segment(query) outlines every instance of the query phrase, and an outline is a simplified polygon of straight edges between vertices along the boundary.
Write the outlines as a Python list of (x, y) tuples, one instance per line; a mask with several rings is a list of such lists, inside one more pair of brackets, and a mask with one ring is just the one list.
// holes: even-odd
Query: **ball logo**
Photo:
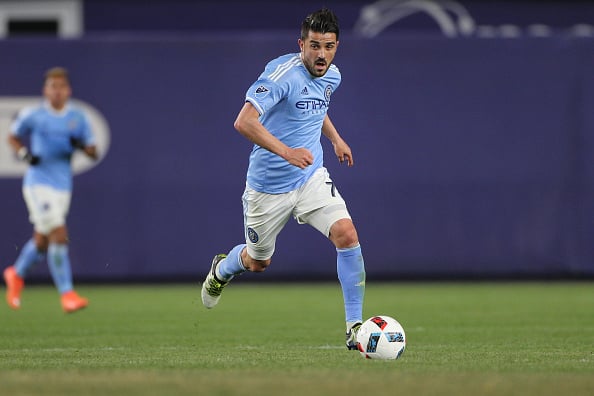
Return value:
[(385, 335), (388, 342), (405, 342), (403, 334), (399, 332), (386, 332)]
[[(28, 168), (28, 164), (18, 160), (6, 142), (10, 131), (10, 126), (14, 118), (19, 111), (24, 108), (38, 105), (43, 99), (39, 97), (4, 97), (0, 96), (0, 178), (21, 178)], [(93, 161), (81, 153), (75, 152), (72, 158), (72, 168), (73, 174), (80, 174), (98, 165), (108, 152), (110, 141), (110, 133), (108, 124), (104, 116), (93, 106), (83, 101), (71, 98), (71, 102), (83, 110), (87, 116), (95, 141), (100, 157), (98, 161)], [(74, 127), (73, 124), (68, 127)]]
[(372, 333), (369, 337), (369, 338), (365, 351), (368, 353), (374, 353), (377, 351), (378, 343), (380, 339), (381, 335), (381, 333)]
[(375, 317), (371, 318), (371, 322), (375, 323), (379, 328), (383, 330), (387, 325), (387, 322), (382, 318), (378, 316), (379, 317)]

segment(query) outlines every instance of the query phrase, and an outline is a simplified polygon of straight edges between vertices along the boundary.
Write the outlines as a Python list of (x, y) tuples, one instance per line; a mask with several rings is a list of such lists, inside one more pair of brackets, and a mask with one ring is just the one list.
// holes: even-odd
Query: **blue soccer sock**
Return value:
[(236, 246), (230, 251), (225, 259), (219, 262), (216, 269), (216, 274), (218, 278), (222, 281), (229, 281), (235, 276), (247, 271), (243, 264), (241, 257), (241, 252), (246, 246), (246, 244), (241, 244)]
[(360, 245), (350, 248), (337, 248), (337, 270), (338, 276), (342, 289), (344, 300), (346, 323), (362, 322), (362, 317), (363, 303), (365, 291), (365, 267)]
[(34, 239), (30, 239), (23, 247), (14, 265), (16, 273), (22, 278), (24, 278), (31, 267), (43, 260), (44, 253), (39, 251), (36, 246)]
[(48, 249), (48, 264), (54, 283), (60, 294), (67, 292), (73, 289), (72, 275), (70, 261), (68, 251), (68, 245), (55, 243), (50, 243)]

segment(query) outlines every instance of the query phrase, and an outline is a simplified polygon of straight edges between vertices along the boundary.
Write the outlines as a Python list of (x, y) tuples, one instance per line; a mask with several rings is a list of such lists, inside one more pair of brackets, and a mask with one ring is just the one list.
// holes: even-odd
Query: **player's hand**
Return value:
[(300, 147), (302, 148), (289, 149), (286, 155), (285, 159), (291, 164), (301, 169), (305, 169), (308, 166), (313, 164), (313, 155), (308, 149)]
[(71, 146), (75, 149), (79, 149), (83, 150), (85, 147), (85, 145), (83, 141), (73, 136), (70, 137), (70, 142)]
[(344, 161), (349, 167), (354, 165), (354, 162), (351, 150), (344, 140), (340, 139), (335, 143), (333, 145), (336, 155), (341, 165)]
[(28, 151), (27, 147), (24, 147), (24, 146), (19, 149), (17, 153), (17, 157), (22, 161), (26, 162), (33, 166), (37, 165), (40, 161), (40, 157), (32, 154)]

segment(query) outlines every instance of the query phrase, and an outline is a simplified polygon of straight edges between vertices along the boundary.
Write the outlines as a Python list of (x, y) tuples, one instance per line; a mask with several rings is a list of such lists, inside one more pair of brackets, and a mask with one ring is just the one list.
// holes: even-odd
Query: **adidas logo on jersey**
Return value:
[(301, 90), (300, 94), (304, 96), (307, 96), (309, 94), (307, 88), (308, 87), (305, 87)]

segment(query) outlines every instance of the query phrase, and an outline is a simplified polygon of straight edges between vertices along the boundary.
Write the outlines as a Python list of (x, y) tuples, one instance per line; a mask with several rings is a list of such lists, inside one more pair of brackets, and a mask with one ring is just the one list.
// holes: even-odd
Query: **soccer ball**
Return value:
[(405, 349), (406, 343), (406, 338), (404, 330), (398, 321), (391, 317), (384, 315), (379, 315), (370, 318), (363, 323), (356, 335), (357, 347), (362, 356), (368, 359), (392, 360), (397, 359), (401, 356)]

